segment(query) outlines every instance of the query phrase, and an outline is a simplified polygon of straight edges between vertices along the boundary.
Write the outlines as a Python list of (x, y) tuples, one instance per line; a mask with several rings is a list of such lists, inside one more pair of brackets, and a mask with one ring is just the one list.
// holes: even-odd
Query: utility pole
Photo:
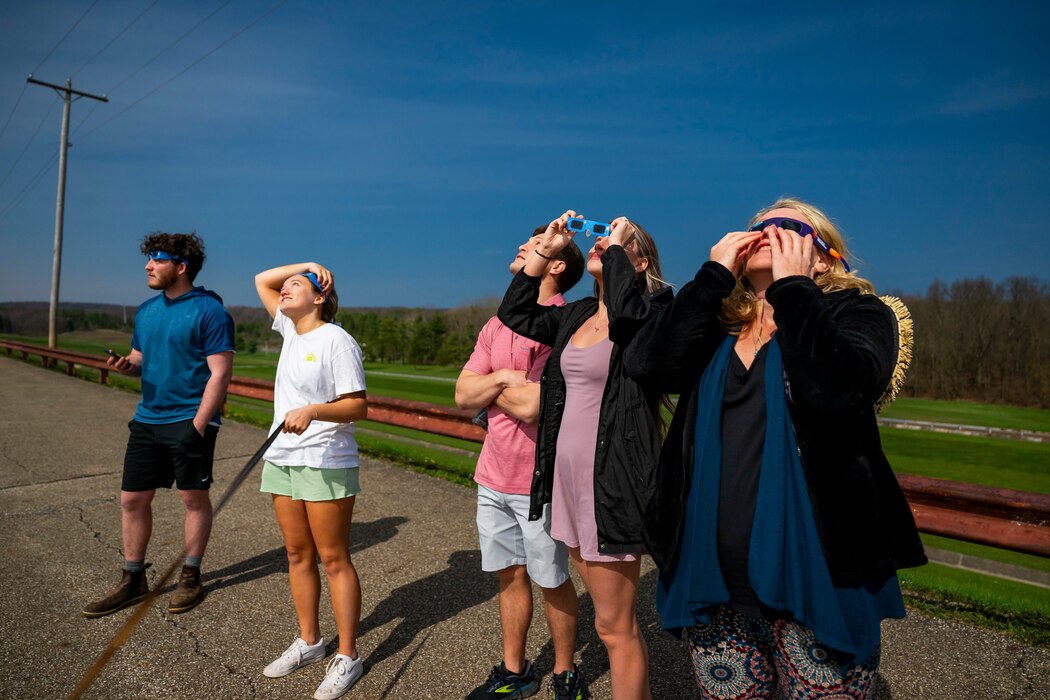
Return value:
[(48, 348), (57, 347), (57, 319), (59, 292), (64, 214), (64, 201), (66, 178), (68, 138), (71, 104), (75, 95), (77, 99), (84, 97), (108, 103), (108, 98), (74, 90), (71, 86), (71, 79), (67, 79), (65, 87), (36, 80), (30, 74), (26, 82), (54, 89), (64, 101), (63, 119), (61, 128), (58, 183), (52, 277), (49, 311), (49, 331)]

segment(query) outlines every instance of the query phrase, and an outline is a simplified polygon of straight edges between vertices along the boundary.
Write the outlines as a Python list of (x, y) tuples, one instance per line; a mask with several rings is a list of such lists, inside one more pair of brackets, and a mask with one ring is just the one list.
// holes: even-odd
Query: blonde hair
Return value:
[[(851, 260), (843, 235), (827, 215), (819, 208), (802, 200), (792, 197), (781, 197), (771, 205), (762, 209), (751, 218), (749, 227), (763, 220), (767, 213), (776, 209), (788, 208), (796, 210), (811, 223), (817, 235), (846, 259)], [(724, 300), (719, 319), (730, 333), (738, 333), (741, 326), (751, 321), (757, 315), (758, 297), (749, 280), (741, 274), (732, 293)], [(818, 287), (825, 293), (849, 289), (857, 289), (866, 294), (875, 294), (875, 289), (871, 282), (861, 277), (854, 271), (847, 272), (840, 261), (820, 252), (821, 259), (830, 266), (826, 272), (818, 273), (814, 280)]]
[[(670, 285), (663, 279), (658, 251), (653, 237), (639, 224), (627, 219), (627, 222), (634, 234), (633, 239), (627, 243), (636, 242), (636, 249), (639, 257), (647, 259), (648, 263), (644, 271), (636, 277), (636, 284), (641, 292), (650, 294)], [(594, 287), (595, 296), (599, 295), (599, 286), (596, 280)]]

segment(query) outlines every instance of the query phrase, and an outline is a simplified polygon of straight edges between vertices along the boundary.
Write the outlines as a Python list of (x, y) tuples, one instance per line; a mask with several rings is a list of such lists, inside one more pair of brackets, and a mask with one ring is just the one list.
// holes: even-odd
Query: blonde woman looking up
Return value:
[(926, 563), (913, 517), (881, 448), (874, 407), (891, 380), (900, 352), (895, 314), (849, 266), (844, 240), (826, 214), (797, 199), (782, 199), (755, 215), (745, 230), (728, 233), (712, 246), (709, 259), (666, 309), (638, 333), (625, 361), (629, 373), (640, 381), (681, 396), (661, 454), (654, 496), (646, 510), (646, 537), (660, 570), (656, 602), (665, 629), (686, 631), (701, 697), (731, 700), (773, 697), (778, 688), (796, 699), (872, 697), (879, 660), (881, 619), (905, 616), (896, 570)]

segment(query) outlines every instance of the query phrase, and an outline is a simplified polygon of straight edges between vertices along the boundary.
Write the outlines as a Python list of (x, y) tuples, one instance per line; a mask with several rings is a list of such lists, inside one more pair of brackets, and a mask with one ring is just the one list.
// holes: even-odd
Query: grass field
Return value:
[(964, 401), (943, 401), (900, 397), (880, 415), (890, 418), (936, 422), (1050, 432), (1050, 410), (1044, 409), (984, 404)]
[[(898, 472), (1050, 494), (1050, 444), (883, 428), (881, 434), (887, 457)], [(1050, 647), (1050, 590), (934, 564), (900, 573), (911, 606), (997, 628), (1027, 642)], [(358, 439), (363, 452), (469, 486), (480, 444), (365, 421), (359, 424)], [(899, 399), (884, 415), (898, 418), (1050, 431), (1050, 411), (973, 403)], [(454, 379), (460, 368), (367, 363), (365, 369), (370, 394), (453, 406)], [(1050, 570), (1050, 560), (923, 534), (926, 545), (1045, 571)], [(99, 354), (108, 346), (124, 354), (129, 350), (129, 336), (107, 330), (61, 335), (60, 347)], [(230, 396), (228, 407), (229, 417), (268, 427), (272, 417), (272, 403)], [(233, 372), (238, 375), (273, 380), (278, 357), (276, 353), (237, 354)], [(134, 389), (138, 382), (111, 375), (114, 385)], [(11, 338), (44, 345), (40, 338)], [(97, 377), (95, 371), (83, 370), (83, 375)]]
[(882, 428), (880, 432), (884, 450), (895, 471), (899, 472), (1005, 488), (1044, 493), (1050, 493), (1050, 444), (887, 428)]
[(1050, 590), (931, 563), (919, 568), (900, 571), (898, 575), (908, 604), (928, 612), (1000, 630), (1026, 643), (1050, 647)]

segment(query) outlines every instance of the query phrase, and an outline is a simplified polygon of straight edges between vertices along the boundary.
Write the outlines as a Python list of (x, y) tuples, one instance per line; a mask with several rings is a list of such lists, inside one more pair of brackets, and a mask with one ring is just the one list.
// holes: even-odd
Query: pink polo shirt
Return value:
[[(488, 432), (478, 460), (474, 478), (477, 483), (502, 493), (526, 495), (530, 493), (532, 476), (534, 469), (537, 426), (524, 423), (511, 416), (494, 404), (488, 405)], [(487, 375), (499, 369), (509, 368), (525, 371), (528, 382), (539, 382), (551, 348), (513, 332), (494, 316), (482, 328), (474, 350), (464, 369), (480, 375)], [(547, 300), (546, 305), (564, 306), (565, 301), (559, 293)]]

